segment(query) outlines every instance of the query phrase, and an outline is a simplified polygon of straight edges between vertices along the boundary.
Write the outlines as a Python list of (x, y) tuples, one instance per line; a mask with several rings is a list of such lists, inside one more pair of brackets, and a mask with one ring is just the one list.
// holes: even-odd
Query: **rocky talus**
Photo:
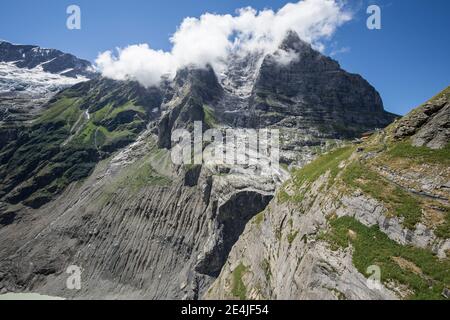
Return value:
[[(264, 209), (274, 195), (275, 183), (270, 175), (264, 180), (254, 180), (250, 174), (231, 174), (227, 177), (213, 177), (208, 168), (187, 170), (181, 175), (172, 167), (169, 151), (155, 151), (157, 137), (146, 132), (140, 140), (111, 159), (101, 162), (91, 176), (80, 186), (70, 186), (58, 199), (36, 211), (23, 209), (4, 213), (0, 233), (3, 243), (11, 243), (1, 249), (0, 275), (3, 291), (14, 291), (21, 290), (45, 292), (51, 295), (79, 298), (147, 298), (198, 299), (214, 278), (218, 275), (231, 247), (237, 239), (248, 221), (256, 214)], [(83, 267), (83, 289), (75, 293), (66, 289), (65, 282), (67, 275), (63, 272), (70, 264)], [(14, 224), (6, 226), (7, 219), (14, 220)]]

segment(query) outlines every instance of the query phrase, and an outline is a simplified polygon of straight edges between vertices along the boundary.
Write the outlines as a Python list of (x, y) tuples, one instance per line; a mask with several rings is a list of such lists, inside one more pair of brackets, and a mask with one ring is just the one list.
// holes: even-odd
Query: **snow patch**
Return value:
[(67, 87), (73, 86), (78, 83), (88, 81), (88, 78), (80, 76), (76, 78), (67, 77), (60, 74), (54, 74), (43, 71), (42, 64), (33, 69), (21, 68), (17, 67), (13, 62), (0, 62), (0, 94), (3, 93), (19, 92), (28, 94), (32, 96), (42, 96), (51, 93), (55, 93)]

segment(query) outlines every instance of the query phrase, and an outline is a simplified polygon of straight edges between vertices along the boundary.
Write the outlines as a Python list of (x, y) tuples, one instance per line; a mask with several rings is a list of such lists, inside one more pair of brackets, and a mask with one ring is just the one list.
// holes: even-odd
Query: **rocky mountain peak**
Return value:
[(286, 35), (284, 39), (280, 45), (279, 48), (285, 50), (285, 51), (292, 50), (297, 51), (295, 52), (308, 51), (313, 51), (313, 50), (310, 44), (302, 40), (298, 34), (298, 33), (292, 30), (289, 30)]
[[(276, 52), (265, 57), (260, 68), (253, 88), (251, 112), (255, 121), (255, 114), (260, 115), (258, 122), (254, 125), (275, 125), (286, 122), (288, 117), (290, 122), (307, 123), (309, 128), (314, 127), (328, 133), (333, 132), (337, 135), (356, 136), (370, 128), (382, 128), (394, 120), (396, 116), (385, 112), (382, 99), (374, 87), (359, 75), (349, 73), (342, 69), (338, 63), (332, 59), (323, 55), (301, 39), (295, 31), (290, 31)], [(334, 129), (327, 126), (331, 125)]]
[(218, 79), (214, 70), (210, 65), (205, 66), (204, 68), (195, 66), (192, 65), (178, 70), (176, 75), (173, 81), (175, 87), (179, 89), (186, 86), (193, 88), (199, 92), (205, 100), (213, 99), (215, 94), (220, 94), (221, 89), (219, 84)]

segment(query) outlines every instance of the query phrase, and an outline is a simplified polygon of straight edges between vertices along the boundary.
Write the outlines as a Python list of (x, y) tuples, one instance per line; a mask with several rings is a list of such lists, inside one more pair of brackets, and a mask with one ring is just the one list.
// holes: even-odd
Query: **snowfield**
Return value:
[(15, 65), (14, 62), (0, 62), (0, 93), (20, 93), (29, 95), (33, 97), (37, 96), (40, 97), (54, 94), (63, 89), (74, 85), (81, 82), (88, 81), (89, 79), (81, 76), (74, 78), (64, 76), (60, 74), (54, 74), (43, 71), (42, 65), (32, 69), (20, 68)]

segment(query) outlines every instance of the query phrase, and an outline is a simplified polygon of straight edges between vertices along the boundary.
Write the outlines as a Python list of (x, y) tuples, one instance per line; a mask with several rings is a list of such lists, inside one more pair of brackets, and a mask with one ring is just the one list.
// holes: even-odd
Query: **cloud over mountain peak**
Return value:
[[(98, 56), (96, 63), (104, 76), (118, 80), (135, 79), (146, 86), (156, 85), (163, 75), (174, 75), (179, 68), (189, 65), (195, 65), (200, 67), (211, 64), (217, 72), (222, 68), (230, 54), (245, 55), (252, 52), (272, 53), (277, 49), (289, 30), (295, 31), (305, 41), (310, 43), (318, 49), (323, 49), (323, 40), (331, 37), (338, 27), (351, 19), (351, 13), (347, 11), (340, 0), (303, 0), (296, 3), (288, 3), (276, 12), (269, 9), (258, 11), (250, 7), (239, 9), (235, 15), (226, 14), (224, 15), (205, 13), (200, 18), (186, 17), (171, 38), (172, 48), (170, 52), (152, 49), (148, 44), (131, 45), (125, 48), (117, 49), (117, 53), (106, 51)], [(288, 55), (282, 55), (284, 63)]]

